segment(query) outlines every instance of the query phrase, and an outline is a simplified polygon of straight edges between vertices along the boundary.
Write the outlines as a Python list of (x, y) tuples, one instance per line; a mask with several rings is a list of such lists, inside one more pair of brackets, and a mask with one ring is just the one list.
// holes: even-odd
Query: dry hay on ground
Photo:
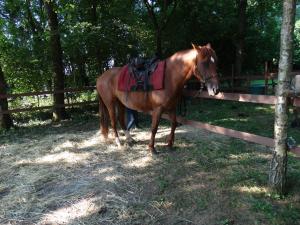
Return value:
[[(113, 144), (107, 144), (100, 142), (99, 134), (95, 128), (86, 131), (72, 132), (80, 128), (73, 126), (68, 132), (55, 134), (37, 135), (33, 139), (22, 138), (16, 143), (7, 144), (0, 147), (0, 169), (1, 173), (0, 182), (0, 224), (147, 224), (215, 224), (223, 218), (238, 217), (244, 211), (234, 213), (229, 209), (230, 201), (216, 181), (223, 175), (211, 172), (209, 166), (212, 162), (203, 155), (201, 159), (208, 169), (203, 170), (197, 163), (192, 153), (187, 153), (189, 149), (195, 149), (200, 151), (204, 144), (209, 145), (210, 151), (221, 150), (230, 145), (230, 138), (220, 136), (183, 126), (179, 127), (176, 133), (176, 152), (161, 154), (158, 158), (153, 158), (146, 152), (149, 134), (148, 130), (133, 130), (133, 137), (139, 142), (135, 146), (120, 150)], [(157, 135), (158, 150), (164, 151), (165, 138), (170, 128), (161, 127)], [(247, 220), (254, 219), (249, 214)], [(244, 217), (239, 221), (246, 221)]]

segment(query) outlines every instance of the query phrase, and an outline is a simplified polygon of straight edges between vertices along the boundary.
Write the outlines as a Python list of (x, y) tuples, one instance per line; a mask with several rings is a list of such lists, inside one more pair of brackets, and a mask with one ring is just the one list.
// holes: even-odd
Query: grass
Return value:
[[(207, 123), (237, 130), (252, 133), (263, 136), (269, 137), (273, 137), (274, 115), (274, 106), (268, 105), (248, 103), (235, 102), (229, 101), (215, 100), (201, 99), (194, 99), (189, 101), (187, 118), (189, 119), (196, 120)], [(288, 135), (293, 137), (296, 140), (300, 140), (300, 135), (299, 128), (292, 128), (289, 126), (288, 131)], [(290, 109), (289, 118), (289, 125), (293, 118), (292, 116), (292, 112)]]
[[(98, 119), (93, 110), (86, 112), (76, 109), (72, 114), (72, 119), (62, 122), (61, 126), (55, 127), (49, 122), (43, 123), (37, 119), (31, 120), (27, 114), (20, 121), (21, 127), (0, 133), (0, 224), (53, 224), (57, 223), (74, 224), (154, 224), (210, 224), (225, 225), (238, 224), (251, 225), (255, 224), (268, 225), (300, 225), (300, 161), (291, 154), (288, 160), (288, 195), (280, 196), (271, 192), (268, 186), (268, 175), (271, 153), (266, 147), (185, 126), (177, 127), (174, 152), (167, 152), (163, 145), (170, 128), (168, 122), (162, 121), (157, 138), (157, 147), (162, 153), (156, 158), (149, 157), (146, 150), (149, 136), (150, 117), (145, 115), (140, 115), (142, 129), (133, 129), (133, 136), (139, 143), (127, 149), (119, 150), (111, 143), (102, 143), (98, 137)], [(263, 105), (205, 100), (192, 100), (187, 118), (270, 137), (273, 135), (273, 107)], [(293, 136), (296, 140), (300, 140), (299, 129), (289, 129), (289, 135)]]

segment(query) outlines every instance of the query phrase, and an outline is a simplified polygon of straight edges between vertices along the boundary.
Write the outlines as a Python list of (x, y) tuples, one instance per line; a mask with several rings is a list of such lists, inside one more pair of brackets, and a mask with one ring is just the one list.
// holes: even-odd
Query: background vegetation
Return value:
[[(230, 75), (234, 65), (235, 74), (249, 76), (263, 72), (265, 60), (271, 62), (276, 66), (279, 55), (279, 39), (282, 11), (282, 1), (260, 0), (195, 0), (191, 1), (175, 0), (75, 0), (0, 0), (0, 94), (29, 92), (95, 85), (96, 77), (111, 66), (119, 66), (127, 63), (130, 57), (138, 55), (149, 56), (156, 54), (161, 58), (165, 58), (177, 51), (184, 49), (191, 48), (191, 43), (202, 45), (210, 42), (217, 53), (219, 60), (219, 71), (222, 76)], [(295, 33), (294, 68), (300, 68), (300, 10), (297, 6)], [(64, 94), (57, 94), (49, 99), (36, 99), (26, 98), (26, 104), (32, 106), (41, 105), (45, 103), (64, 104)], [(8, 102), (9, 108), (24, 106), (25, 102), (18, 98)], [(54, 109), (57, 116), (52, 118), (65, 119), (66, 115), (64, 109)], [(1, 110), (7, 110), (7, 100), (0, 99)], [(4, 117), (5, 127), (10, 127), (12, 123), (10, 118)]]
[[(95, 84), (95, 78), (112, 64), (119, 65), (126, 63), (131, 55), (138, 54), (150, 56), (156, 52), (157, 30), (152, 18), (148, 13), (145, 1), (137, 0), (106, 0), (102, 1), (92, 0), (64, 0), (60, 1), (38, 0), (0, 0), (0, 64), (5, 76), (8, 87), (10, 93), (51, 89), (53, 85), (53, 76), (49, 42), (51, 34), (44, 3), (51, 2), (58, 19), (60, 39), (62, 48), (65, 86), (69, 87)], [(192, 1), (174, 0), (166, 1), (149, 1), (153, 8), (161, 35), (162, 58), (166, 57), (179, 50), (189, 48), (191, 42), (202, 44), (211, 43), (219, 56), (220, 72), (226, 75), (231, 69), (231, 65), (235, 63), (235, 52), (238, 38), (239, 12), (239, 1), (196, 0)], [(263, 62), (267, 60), (276, 62), (278, 58), (279, 33), (282, 9), (281, 1), (272, 1), (248, 0), (246, 10), (246, 20), (244, 32), (244, 48), (243, 73), (261, 71), (263, 67)], [(299, 46), (300, 19), (298, 11), (295, 33), (295, 44)], [(295, 48), (295, 64), (300, 63), (300, 55), (299, 48)]]

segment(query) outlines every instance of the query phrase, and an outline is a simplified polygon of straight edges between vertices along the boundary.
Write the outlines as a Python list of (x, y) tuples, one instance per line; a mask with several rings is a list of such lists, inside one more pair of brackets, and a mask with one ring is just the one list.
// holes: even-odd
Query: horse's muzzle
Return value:
[(214, 95), (218, 95), (219, 93), (220, 92), (218, 88), (213, 88)]
[(209, 84), (205, 85), (207, 86), (207, 89), (209, 96), (214, 96), (218, 94), (219, 92), (219, 88), (217, 84), (215, 84), (211, 83), (213, 84)]

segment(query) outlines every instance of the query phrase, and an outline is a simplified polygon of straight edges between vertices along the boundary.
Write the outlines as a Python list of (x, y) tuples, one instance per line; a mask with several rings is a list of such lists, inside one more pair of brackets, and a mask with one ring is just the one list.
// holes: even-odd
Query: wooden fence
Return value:
[[(203, 129), (216, 133), (232, 137), (259, 144), (271, 147), (274, 147), (274, 139), (253, 134), (245, 132), (238, 131), (222, 127), (190, 120), (186, 120), (186, 119), (178, 116), (177, 122), (184, 124), (189, 125), (193, 127)], [(235, 101), (244, 102), (256, 103), (273, 105), (276, 104), (276, 96), (258, 95), (245, 94), (227, 93), (221, 93), (216, 96), (209, 96), (207, 92), (201, 92), (200, 94), (195, 91), (185, 91), (184, 95), (193, 97), (214, 99)], [(300, 107), (300, 98), (293, 97), (292, 104), (296, 107)], [(296, 147), (290, 150), (294, 153), (300, 157), (300, 146), (296, 146)], [(167, 120), (168, 116), (164, 115)]]
[[(177, 118), (177, 122), (183, 124), (189, 125), (193, 127), (203, 129), (216, 133), (232, 137), (259, 144), (271, 147), (274, 147), (274, 140), (271, 138), (261, 136), (245, 132), (238, 131), (218, 126), (215, 126), (207, 123), (203, 123), (186, 119), (182, 117), (178, 116)], [(276, 96), (262, 95), (241, 94), (233, 93), (221, 93), (216, 96), (209, 96), (207, 92), (189, 91), (185, 90), (183, 95), (187, 96), (201, 98), (205, 98), (223, 100), (256, 103), (265, 104), (269, 104), (274, 105), (276, 102)], [(32, 96), (48, 94), (61, 93), (70, 93), (81, 92), (89, 90), (95, 90), (94, 85), (89, 87), (68, 89), (56, 91), (47, 91), (16, 94), (0, 95), (0, 98), (13, 98), (27, 96)], [(71, 106), (82, 105), (97, 104), (99, 101), (87, 101), (85, 102), (80, 102), (61, 105), (57, 105), (37, 107), (24, 108), (20, 109), (15, 109), (4, 111), (2, 113), (10, 114), (19, 112), (40, 110), (45, 109), (51, 109), (55, 107), (66, 107)], [(292, 102), (295, 107), (300, 107), (300, 98), (294, 97)], [(300, 147), (299, 146), (290, 150), (295, 154), (300, 155)], [(164, 119), (169, 119), (168, 115), (163, 115)]]
[[(16, 94), (5, 94), (7, 95), (0, 94), (0, 99), (7, 98), (11, 98), (12, 99), (20, 97), (32, 96), (36, 96), (52, 94), (63, 93), (77, 93), (87, 91), (93, 91), (95, 90), (95, 86), (87, 86), (89, 87), (75, 88), (68, 88), (63, 90), (47, 91), (31, 92)], [(54, 104), (50, 106), (46, 106), (32, 107), (22, 108), (12, 109), (4, 111), (0, 111), (0, 114), (10, 114), (22, 112), (31, 111), (43, 110), (48, 109), (52, 109), (62, 107), (66, 107), (84, 105), (96, 104), (99, 102), (95, 100), (96, 101), (90, 101), (80, 102), (61, 104)]]

